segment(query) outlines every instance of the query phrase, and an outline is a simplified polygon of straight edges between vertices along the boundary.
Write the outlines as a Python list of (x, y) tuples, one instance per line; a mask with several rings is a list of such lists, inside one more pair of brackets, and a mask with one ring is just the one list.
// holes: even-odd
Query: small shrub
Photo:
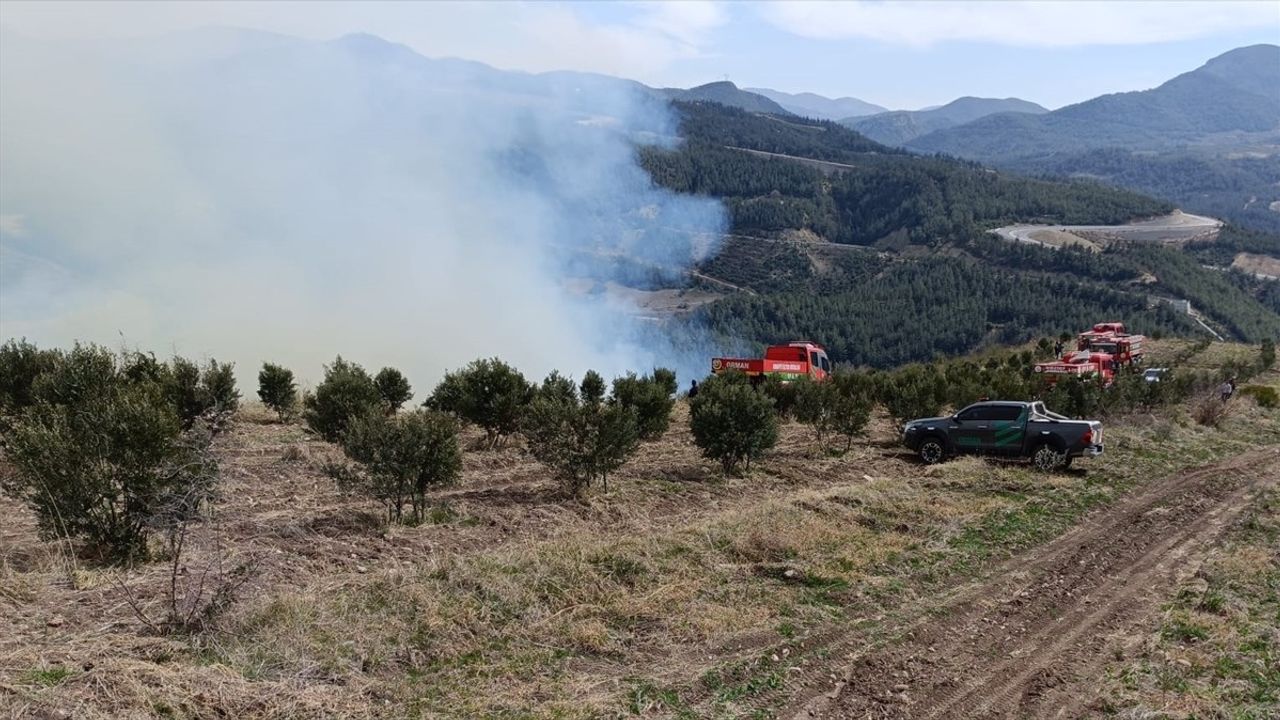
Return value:
[(1200, 425), (1217, 428), (1228, 415), (1228, 404), (1224, 402), (1215, 394), (1204, 397), (1196, 403), (1192, 410), (1192, 415), (1195, 421)]
[(198, 365), (194, 362), (176, 355), (170, 363), (169, 370), (164, 381), (164, 386), (167, 397), (174, 407), (180, 420), (184, 426), (194, 422), (206, 408), (200, 392), (200, 373)]
[(679, 389), (676, 372), (667, 368), (654, 368), (652, 375), (652, 379), (665, 391), (667, 395), (673, 396), (677, 394)]
[(899, 427), (913, 419), (938, 415), (941, 411), (947, 396), (946, 382), (933, 366), (917, 366), (907, 367), (893, 373), (882, 373), (877, 376), (878, 397), (888, 413)]
[(344, 453), (359, 465), (359, 472), (339, 473), (340, 484), (346, 489), (358, 491), (383, 503), (390, 521), (402, 522), (406, 503), (410, 505), (414, 524), (423, 521), (427, 509), (426, 494), (430, 488), (454, 483), (461, 474), (462, 454), (458, 444), (456, 422), (444, 413), (430, 410), (419, 410), (394, 417), (372, 411), (351, 420), (341, 438)]
[(835, 388), (831, 383), (802, 381), (794, 384), (795, 399), (793, 409), (793, 413), (797, 421), (812, 428), (819, 443), (823, 443), (830, 430), (832, 409), (834, 402)]
[(834, 387), (834, 403), (830, 417), (830, 426), (833, 431), (845, 438), (844, 453), (850, 449), (854, 438), (863, 435), (870, 419), (874, 404), (874, 386), (868, 377), (859, 373), (837, 373), (827, 382)]
[(132, 381), (119, 370), (112, 355), (99, 347), (76, 347), (54, 371), (43, 375), (36, 381), (37, 395), (46, 398), (22, 411), (6, 439), (7, 456), (18, 471), (5, 479), (3, 490), (27, 504), (35, 513), (44, 537), (83, 538), (104, 557), (121, 562), (147, 557), (147, 540), (161, 518), (189, 517), (212, 492), (217, 466), (207, 453), (208, 435), (197, 430), (183, 434), (179, 419), (161, 384), (148, 380)]
[(606, 385), (602, 376), (594, 370), (588, 370), (584, 375), (583, 379), (580, 384), (581, 399), (584, 403), (591, 404), (598, 404), (603, 401), (606, 391)]
[(1274, 386), (1250, 385), (1241, 389), (1241, 394), (1247, 396), (1252, 397), (1258, 406), (1265, 409), (1272, 409), (1280, 407), (1280, 395)]
[(556, 371), (552, 371), (535, 391), (535, 400), (542, 399), (569, 402), (576, 400), (577, 396), (577, 389), (572, 380), (560, 374)]
[(412, 396), (412, 389), (408, 380), (399, 370), (389, 367), (383, 367), (373, 379), (388, 413), (393, 414), (399, 410)]
[[(598, 480), (607, 488), (608, 475), (623, 465), (637, 450), (640, 437), (640, 425), (637, 408), (623, 404), (612, 397), (608, 403), (599, 398), (594, 400), (568, 386), (568, 394), (563, 383), (551, 382), (560, 376), (553, 374), (543, 385), (549, 392), (540, 392), (529, 408), (522, 427), (530, 450), (536, 459), (554, 471), (568, 493), (578, 495)], [(588, 389), (595, 391), (593, 382)]]
[(325, 439), (335, 443), (340, 440), (352, 418), (365, 416), (371, 409), (382, 409), (382, 399), (373, 380), (363, 368), (338, 356), (332, 365), (326, 366), (324, 378), (314, 391), (304, 397), (304, 420), (311, 429)]
[(41, 350), (24, 339), (20, 341), (10, 340), (0, 347), (0, 416), (17, 414), (34, 402), (33, 386), (38, 376), (52, 370), (60, 360), (60, 352), (49, 350)]
[(771, 400), (748, 384), (717, 376), (704, 383), (699, 392), (690, 402), (690, 428), (696, 443), (706, 457), (720, 462), (725, 472), (732, 475), (742, 463), (749, 470), (751, 462), (776, 444), (778, 437), (778, 420)]
[(240, 395), (235, 386), (234, 364), (221, 364), (211, 358), (202, 370), (195, 362), (175, 355), (163, 376), (162, 385), (169, 400), (173, 405), (184, 429), (189, 428), (199, 419), (210, 414), (230, 414), (237, 409)]
[(282, 422), (295, 410), (297, 403), (297, 391), (293, 372), (286, 368), (270, 363), (264, 363), (258, 375), (259, 385), (258, 395), (261, 401), (269, 408), (276, 412)]
[(846, 372), (836, 374), (823, 383), (800, 383), (798, 399), (796, 405), (796, 416), (799, 421), (812, 427), (819, 442), (823, 443), (829, 433), (837, 433), (845, 438), (844, 453), (850, 449), (853, 439), (864, 432), (874, 406), (874, 387), (868, 377), (858, 373)]
[[(670, 424), (670, 416), (675, 404), (674, 392), (670, 390), (670, 385), (660, 381), (655, 376), (639, 377), (632, 373), (613, 380), (611, 401), (625, 408), (634, 409), (637, 417), (640, 439), (651, 440), (661, 437)], [(674, 383), (674, 374), (671, 379)]]
[(789, 419), (795, 416), (797, 403), (804, 388), (812, 383), (806, 379), (792, 382), (786, 382), (776, 375), (770, 375), (765, 378), (762, 387), (763, 391), (772, 401), (776, 412), (781, 419)]
[(1261, 343), (1257, 365), (1258, 372), (1264, 372), (1270, 369), (1275, 365), (1276, 359), (1276, 349), (1274, 340), (1270, 339), (1266, 339)]
[(485, 429), (487, 446), (496, 447), (519, 428), (523, 413), (533, 398), (534, 389), (522, 374), (498, 358), (475, 360), (464, 369), (446, 374), (424, 405), (447, 413)]
[(205, 405), (205, 412), (233, 413), (238, 407), (240, 394), (236, 387), (234, 372), (234, 363), (219, 363), (211, 358), (201, 372), (200, 387), (202, 400)]
[(1064, 376), (1059, 379), (1045, 397), (1045, 404), (1055, 412), (1074, 418), (1084, 418), (1095, 415), (1101, 407), (1105, 391), (1100, 378), (1082, 378), (1074, 376)]

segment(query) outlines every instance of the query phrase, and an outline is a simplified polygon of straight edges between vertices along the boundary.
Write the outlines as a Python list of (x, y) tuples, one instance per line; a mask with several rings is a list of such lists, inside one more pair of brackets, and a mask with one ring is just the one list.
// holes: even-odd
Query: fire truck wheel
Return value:
[(1066, 453), (1059, 450), (1050, 444), (1046, 443), (1039, 446), (1032, 455), (1032, 461), (1035, 467), (1039, 470), (1047, 472), (1054, 470), (1065, 465), (1067, 460)]
[(924, 438), (918, 449), (918, 454), (921, 460), (926, 464), (930, 465), (939, 463), (946, 459), (946, 450), (943, 442), (938, 438), (934, 437)]

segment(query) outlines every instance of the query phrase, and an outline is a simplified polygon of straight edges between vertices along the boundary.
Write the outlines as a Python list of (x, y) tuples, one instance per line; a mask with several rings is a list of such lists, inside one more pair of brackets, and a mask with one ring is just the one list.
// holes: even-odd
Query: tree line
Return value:
[[(209, 448), (239, 404), (232, 365), (210, 360), (201, 365), (178, 357), (164, 362), (141, 352), (114, 353), (95, 345), (78, 345), (68, 351), (40, 349), (24, 340), (0, 345), (0, 442), (11, 469), (0, 478), (0, 489), (31, 507), (46, 538), (80, 539), (98, 556), (113, 562), (146, 561), (153, 535), (179, 540), (217, 491), (218, 465)], [(266, 362), (259, 373), (259, 398), (284, 421), (299, 415), (308, 431), (341, 447), (344, 459), (324, 468), (342, 489), (382, 503), (389, 521), (415, 523), (426, 518), (430, 490), (458, 481), (462, 467), (461, 426), (470, 424), (483, 432), (482, 446), (499, 452), (516, 434), (524, 437), (524, 449), (553, 473), (568, 496), (602, 485), (645, 444), (666, 434), (677, 396), (677, 376), (666, 368), (607, 380), (590, 370), (577, 382), (554, 371), (537, 384), (498, 358), (480, 359), (447, 374), (419, 407), (403, 409), (413, 393), (407, 378), (391, 367), (374, 374), (340, 357), (327, 366), (316, 390), (299, 394), (291, 370)], [(691, 439), (728, 474), (747, 470), (777, 443), (780, 422), (793, 419), (810, 427), (820, 445), (835, 454), (847, 452), (879, 407), (898, 425), (987, 398), (1020, 399), (1042, 398), (1055, 410), (1075, 417), (1119, 413), (1176, 402), (1229, 376), (1242, 380), (1275, 363), (1275, 344), (1264, 343), (1256, 362), (1235, 363), (1214, 373), (1174, 371), (1157, 384), (1124, 372), (1105, 390), (1096, 380), (1063, 379), (1049, 389), (1034, 371), (1035, 362), (1053, 355), (1051, 339), (1043, 337), (1035, 349), (993, 355), (986, 359), (908, 365), (892, 370), (838, 369), (829, 382), (756, 382), (734, 373), (706, 378), (689, 402)]]

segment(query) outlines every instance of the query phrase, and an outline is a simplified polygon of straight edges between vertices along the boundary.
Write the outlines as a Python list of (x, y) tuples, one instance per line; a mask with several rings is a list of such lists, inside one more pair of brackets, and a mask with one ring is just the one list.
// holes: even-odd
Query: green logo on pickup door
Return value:
[(1017, 419), (1012, 421), (997, 421), (993, 423), (995, 430), (994, 442), (996, 446), (1006, 446), (1014, 443), (1021, 439), (1028, 415), (1028, 410), (1024, 407), (1021, 413)]

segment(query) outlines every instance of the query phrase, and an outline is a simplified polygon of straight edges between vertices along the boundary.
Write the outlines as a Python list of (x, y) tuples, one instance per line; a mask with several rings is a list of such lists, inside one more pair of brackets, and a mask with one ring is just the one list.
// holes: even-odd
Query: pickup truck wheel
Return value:
[(941, 440), (935, 437), (928, 437), (923, 440), (918, 449), (918, 454), (923, 463), (930, 465), (940, 463), (946, 458), (946, 449)]
[(1046, 443), (1039, 446), (1032, 455), (1032, 462), (1037, 469), (1046, 472), (1054, 470), (1065, 465), (1068, 459), (1065, 452), (1060, 451), (1051, 445)]

